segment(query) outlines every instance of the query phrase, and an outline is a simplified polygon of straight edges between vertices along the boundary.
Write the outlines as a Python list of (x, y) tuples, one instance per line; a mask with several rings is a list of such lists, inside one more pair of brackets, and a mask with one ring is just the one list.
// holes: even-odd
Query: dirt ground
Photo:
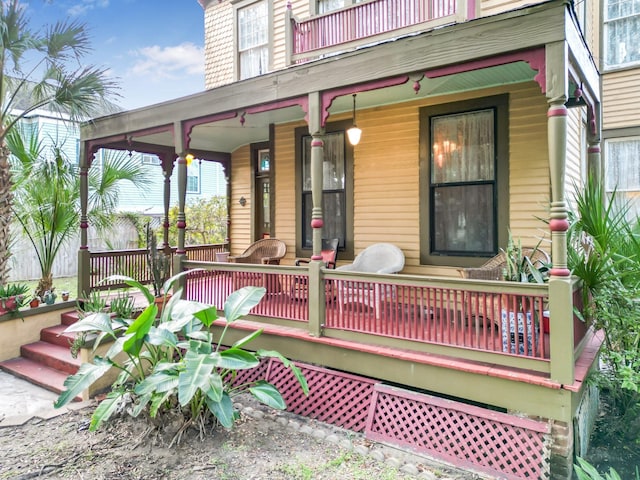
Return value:
[(34, 478), (61, 479), (206, 479), (305, 480), (318, 479), (365, 480), (448, 479), (465, 480), (489, 478), (453, 469), (426, 458), (398, 449), (367, 441), (363, 436), (286, 412), (276, 412), (258, 404), (251, 397), (243, 396), (237, 406), (242, 418), (231, 431), (218, 428), (201, 439), (195, 430), (187, 431), (179, 445), (169, 448), (169, 444), (180, 426), (179, 422), (166, 422), (161, 432), (144, 419), (132, 419), (126, 416), (116, 418), (98, 432), (88, 432), (91, 409), (87, 408), (47, 420), (34, 419), (21, 426), (0, 428), (0, 478), (24, 480)]

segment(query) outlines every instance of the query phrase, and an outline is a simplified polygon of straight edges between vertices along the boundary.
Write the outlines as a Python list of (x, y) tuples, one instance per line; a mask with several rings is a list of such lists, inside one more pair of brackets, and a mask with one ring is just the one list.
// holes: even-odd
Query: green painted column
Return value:
[(80, 204), (81, 208), (80, 217), (80, 245), (78, 253), (78, 269), (77, 298), (84, 298), (85, 294), (88, 294), (90, 290), (90, 277), (91, 273), (90, 260), (90, 253), (88, 245), (88, 218), (87, 214), (88, 206), (88, 172), (90, 164), (89, 157), (93, 155), (85, 141), (80, 144), (80, 167), (79, 171), (80, 181)]
[(321, 253), (322, 247), (323, 225), (322, 197), (323, 191), (324, 129), (321, 123), (321, 101), (319, 92), (315, 92), (309, 95), (309, 131), (312, 137), (311, 146), (312, 215), (311, 224), (313, 239), (313, 245), (311, 261), (309, 267), (308, 301), (309, 315), (309, 331), (311, 335), (321, 336), (321, 326), (324, 322), (325, 314), (325, 296), (324, 281), (321, 269), (322, 265), (322, 257)]
[[(173, 259), (172, 272), (176, 274), (182, 271), (182, 262), (186, 259), (185, 242), (186, 218), (185, 214), (186, 198), (187, 175), (186, 146), (184, 143), (183, 128), (181, 122), (176, 122), (174, 126), (175, 150), (178, 157), (176, 162), (178, 169), (177, 173), (178, 183), (178, 212), (177, 219), (178, 243), (175, 255)], [(183, 276), (176, 286), (174, 283), (174, 289), (180, 288), (184, 289), (185, 281)]]
[(574, 380), (574, 350), (572, 286), (570, 272), (567, 266), (567, 231), (569, 227), (565, 188), (567, 152), (568, 111), (566, 107), (568, 80), (567, 76), (568, 66), (568, 57), (567, 46), (563, 41), (546, 46), (546, 68), (548, 108), (548, 139), (551, 191), (550, 217), (549, 224), (552, 242), (552, 267), (550, 272), (549, 289), (550, 335), (550, 378), (563, 384), (572, 384)]

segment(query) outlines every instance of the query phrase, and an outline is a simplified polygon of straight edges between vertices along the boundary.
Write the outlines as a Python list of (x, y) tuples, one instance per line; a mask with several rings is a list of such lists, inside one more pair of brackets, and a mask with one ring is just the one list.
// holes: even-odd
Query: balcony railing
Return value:
[[(127, 287), (123, 282), (103, 282), (105, 278), (114, 275), (121, 275), (133, 278), (143, 284), (151, 283), (152, 277), (147, 264), (147, 249), (133, 249), (127, 250), (90, 252), (90, 267), (89, 290), (103, 290)], [(216, 260), (215, 254), (228, 250), (228, 244), (223, 243), (219, 244), (210, 244), (185, 247), (189, 260), (212, 262)], [(171, 256), (175, 254), (176, 249), (174, 246), (171, 250)]]
[(419, 31), (426, 31), (446, 24), (464, 21), (474, 17), (475, 9), (475, 0), (372, 0), (304, 20), (297, 20), (288, 9), (287, 40), (291, 63), (306, 61), (325, 55), (347, 50), (363, 45)]

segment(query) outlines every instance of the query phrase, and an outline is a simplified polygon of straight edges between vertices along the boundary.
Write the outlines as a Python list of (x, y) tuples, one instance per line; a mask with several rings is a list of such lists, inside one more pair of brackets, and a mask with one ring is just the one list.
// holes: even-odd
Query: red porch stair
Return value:
[[(70, 351), (70, 346), (76, 335), (63, 333), (67, 326), (72, 324), (78, 320), (77, 312), (67, 312), (60, 315), (62, 324), (42, 329), (40, 333), (40, 341), (21, 346), (20, 352), (22, 356), (0, 362), (0, 369), (58, 394), (64, 390), (64, 382), (69, 375), (76, 373), (81, 363), (79, 358), (73, 358)], [(78, 396), (77, 400), (82, 400)]]

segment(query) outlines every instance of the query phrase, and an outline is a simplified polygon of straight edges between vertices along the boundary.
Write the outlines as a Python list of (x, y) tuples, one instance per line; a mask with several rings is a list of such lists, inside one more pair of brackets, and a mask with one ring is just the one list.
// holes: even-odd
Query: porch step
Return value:
[[(0, 369), (58, 394), (64, 390), (64, 382), (69, 375), (77, 372), (81, 364), (80, 358), (72, 358), (70, 347), (76, 334), (63, 332), (70, 325), (78, 321), (78, 315), (75, 311), (61, 314), (59, 325), (43, 328), (40, 332), (40, 341), (20, 346), (20, 357), (10, 359), (0, 363)], [(78, 396), (75, 400), (82, 400)]]
[(64, 333), (64, 332), (68, 325), (64, 324), (60, 324), (52, 327), (45, 328), (41, 330), (40, 337), (41, 341), (64, 347), (68, 349), (73, 342), (77, 334), (75, 333)]
[[(15, 376), (53, 392), (60, 393), (64, 390), (64, 382), (68, 376), (68, 374), (29, 359), (18, 357), (0, 363), (0, 369), (1, 369)], [(83, 399), (79, 396), (73, 400), (80, 401)]]
[(79, 358), (73, 358), (68, 347), (66, 347), (41, 341), (21, 346), (21, 356), (34, 361), (68, 374), (72, 374), (76, 373), (81, 363)]
[(72, 311), (61, 314), (61, 323), (64, 325), (68, 326), (73, 324), (79, 320), (79, 315), (77, 311)]

